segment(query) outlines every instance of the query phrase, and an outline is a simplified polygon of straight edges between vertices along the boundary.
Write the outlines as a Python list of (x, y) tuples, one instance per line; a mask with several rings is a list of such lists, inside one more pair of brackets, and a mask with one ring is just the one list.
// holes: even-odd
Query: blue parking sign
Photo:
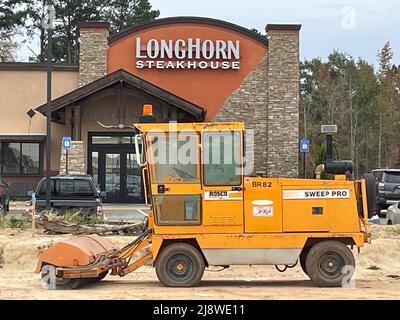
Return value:
[(62, 148), (65, 150), (70, 150), (71, 148), (71, 140), (72, 140), (70, 136), (65, 136), (64, 138), (63, 136), (62, 143)]
[(304, 138), (302, 140), (301, 138), (300, 145), (300, 152), (304, 153), (308, 153), (309, 151), (309, 140)]

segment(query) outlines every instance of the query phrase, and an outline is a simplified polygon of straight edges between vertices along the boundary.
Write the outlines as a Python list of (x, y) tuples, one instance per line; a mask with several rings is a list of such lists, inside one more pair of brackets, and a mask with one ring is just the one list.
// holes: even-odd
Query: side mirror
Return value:
[(35, 192), (33, 191), (28, 191), (27, 194), (29, 197), (32, 197), (32, 194)]
[(99, 195), (101, 198), (105, 198), (107, 195), (108, 194), (104, 191), (101, 191), (99, 194)]

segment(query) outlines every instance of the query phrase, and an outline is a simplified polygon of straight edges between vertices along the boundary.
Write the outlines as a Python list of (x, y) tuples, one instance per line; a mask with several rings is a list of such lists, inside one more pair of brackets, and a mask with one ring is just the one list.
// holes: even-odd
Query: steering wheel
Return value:
[(181, 178), (186, 179), (184, 178), (189, 179), (187, 178), (195, 179), (195, 177), (180, 169), (178, 169), (174, 167), (173, 166), (173, 170), (176, 171), (176, 172)]

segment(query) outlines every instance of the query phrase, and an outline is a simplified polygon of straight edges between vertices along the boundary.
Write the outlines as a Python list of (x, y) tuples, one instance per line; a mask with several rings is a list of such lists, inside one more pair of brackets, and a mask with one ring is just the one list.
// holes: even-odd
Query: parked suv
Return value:
[[(105, 196), (105, 192), (100, 192), (94, 183), (93, 178), (89, 175), (61, 175), (57, 176), (51, 177), (51, 195), (50, 199), (51, 207), (57, 210), (64, 211), (70, 209), (81, 209), (86, 212), (91, 213), (103, 214), (101, 198)], [(46, 209), (46, 178), (42, 178), (37, 187), (35, 193), (36, 201), (35, 210), (40, 211)], [(33, 191), (29, 191), (27, 195), (32, 196)]]
[(377, 169), (372, 171), (372, 174), (375, 176), (377, 189), (376, 190), (376, 204), (379, 211), (382, 209), (386, 209), (390, 206), (400, 201), (400, 169)]

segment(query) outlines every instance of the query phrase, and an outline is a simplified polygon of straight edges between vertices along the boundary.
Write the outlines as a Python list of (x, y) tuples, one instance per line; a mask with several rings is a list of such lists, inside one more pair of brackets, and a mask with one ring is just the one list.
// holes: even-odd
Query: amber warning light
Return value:
[(153, 114), (153, 106), (150, 104), (144, 104), (143, 107), (143, 113), (139, 118), (139, 123), (151, 123), (155, 122), (155, 117)]
[(153, 106), (150, 104), (144, 104), (143, 107), (143, 116), (152, 115), (153, 115)]

